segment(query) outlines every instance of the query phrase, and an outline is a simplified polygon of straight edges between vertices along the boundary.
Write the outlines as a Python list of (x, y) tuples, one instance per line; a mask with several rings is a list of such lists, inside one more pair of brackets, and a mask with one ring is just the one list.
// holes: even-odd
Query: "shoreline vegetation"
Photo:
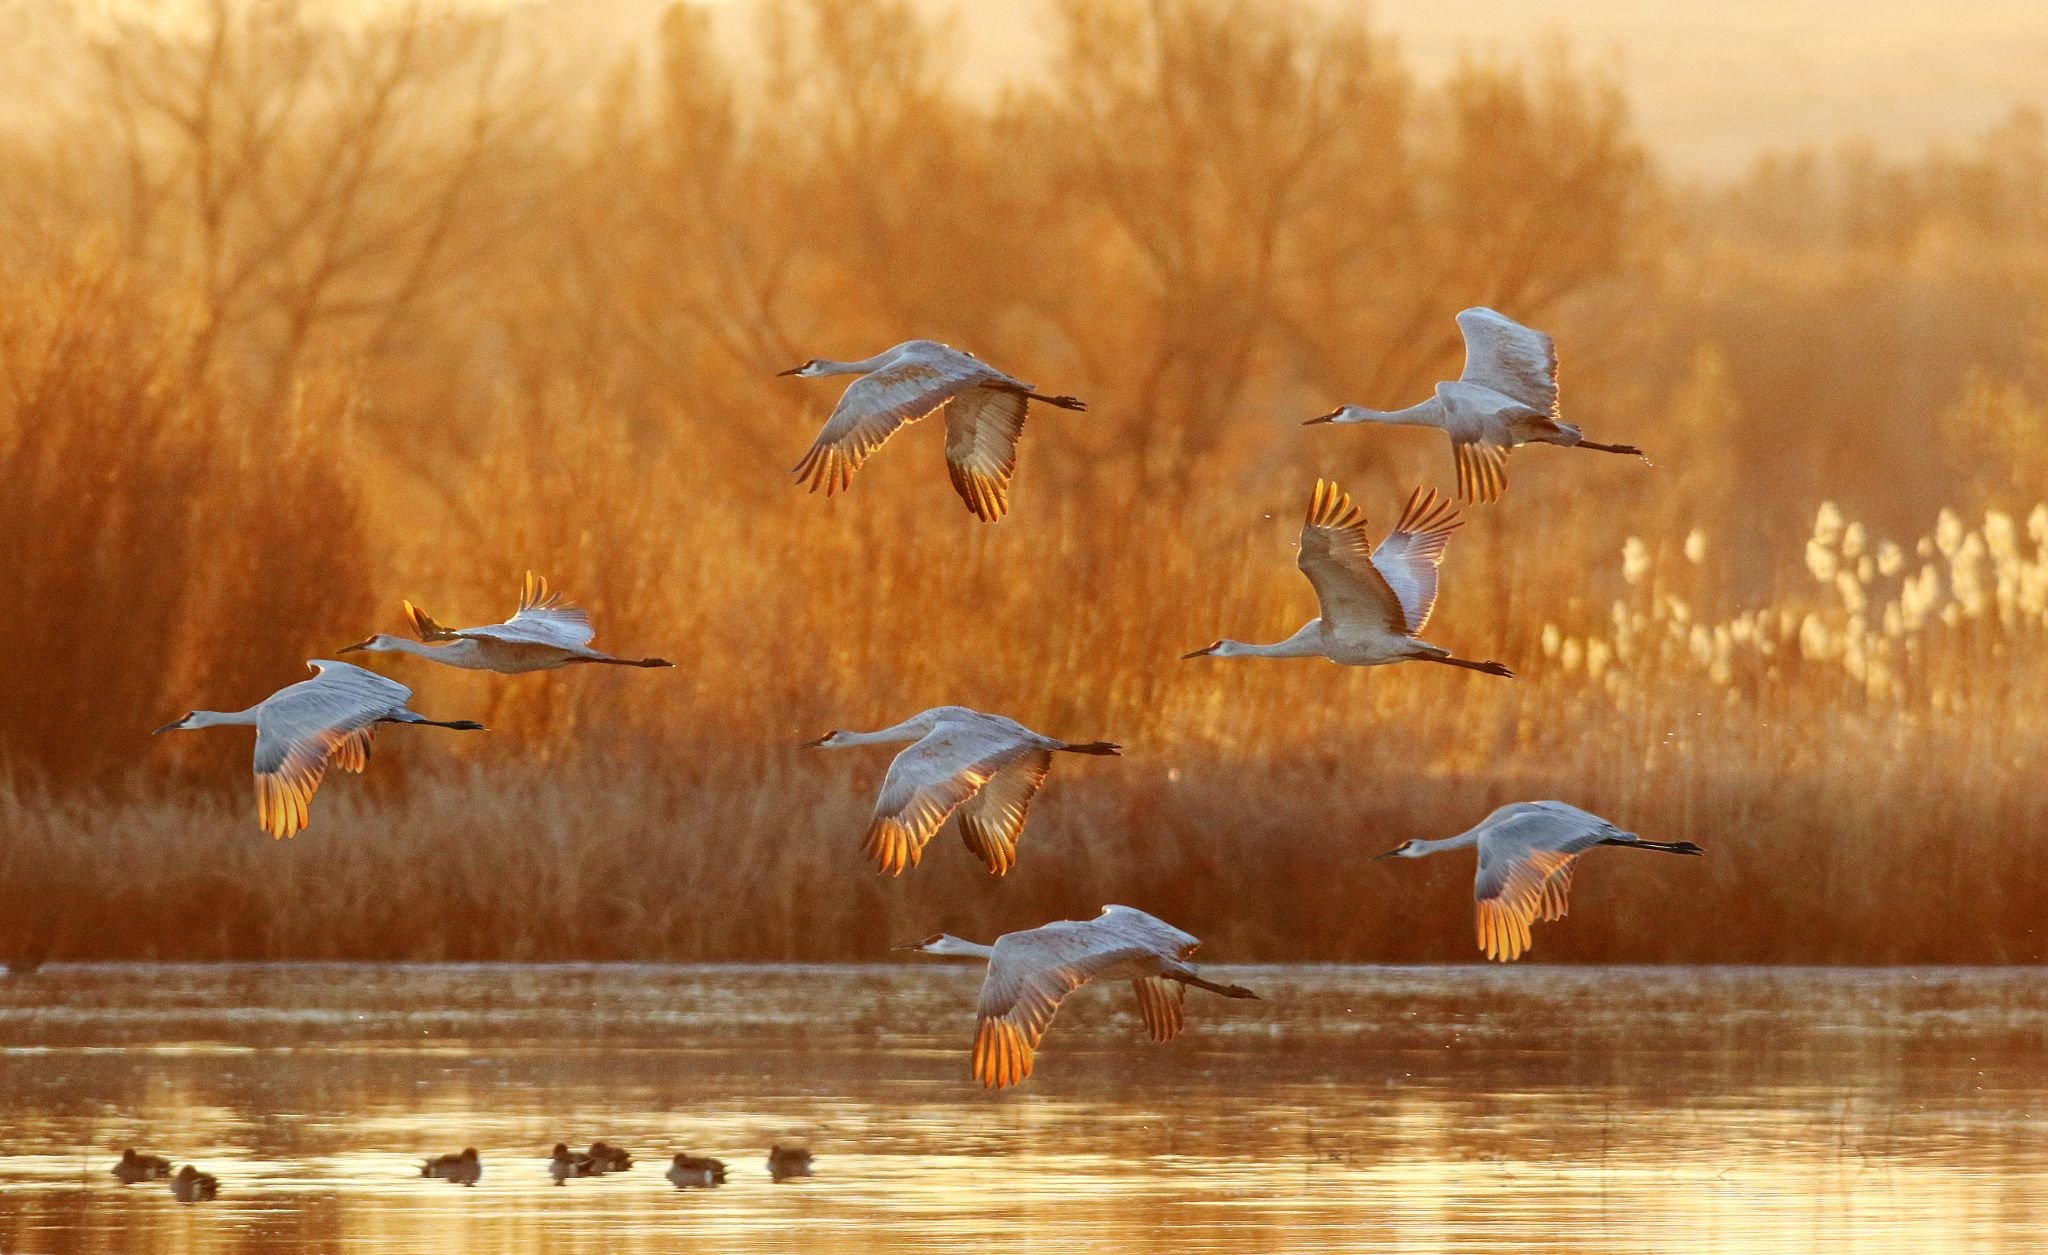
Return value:
[[(310, 6), (220, 3), (183, 26), (116, 21), (74, 32), (75, 71), (0, 89), (39, 129), (0, 130), (0, 513), (17, 624), (0, 678), (0, 958), (865, 960), (938, 929), (977, 938), (1126, 901), (1201, 935), (1216, 962), (1474, 960), (1470, 863), (1366, 864), (1402, 839), (1453, 835), (1502, 802), (1557, 796), (1656, 840), (1699, 842), (1704, 860), (1609, 859), (1538, 938), (1537, 962), (2038, 963), (2048, 914), (2048, 218), (2048, 126), (2024, 110), (1970, 144), (1895, 163), (1852, 152), (1771, 154), (1723, 187), (1674, 187), (1635, 138), (1613, 82), (1558, 53), (1532, 66), (1483, 61), (1424, 86), (1369, 26), (1298, 3), (1063, 3), (1047, 82), (982, 101), (944, 87), (945, 34), (883, 0), (769, 5), (758, 81), (724, 65), (701, 12), (676, 8), (653, 46), (599, 70), (561, 66), (510, 16), (420, 6), (342, 28)], [(1447, 554), (1439, 644), (1513, 666), (1519, 678), (1178, 659), (1218, 636), (1277, 640), (1315, 612), (1292, 551), (1311, 483), (1337, 479), (1383, 532), (1411, 487), (1451, 482), (1439, 435), (1299, 427), (1338, 402), (1403, 405), (1457, 370), (1456, 309), (1489, 303), (1558, 337), (1565, 418), (1648, 450), (1653, 463), (1524, 449), (1502, 504), (1470, 509)], [(386, 728), (366, 776), (330, 776), (300, 837), (276, 844), (255, 828), (246, 738), (148, 738), (185, 709), (244, 707), (370, 631), (402, 631), (401, 597), (452, 623), (503, 618), (529, 568), (593, 612), (603, 648), (673, 658), (674, 672), (486, 677), (380, 658), (432, 718), (482, 720), (492, 731), (457, 746)], [(970, 346), (1090, 412), (1032, 415), (1006, 520), (984, 527), (952, 498), (930, 423), (909, 428), (832, 501), (788, 482), (835, 390), (773, 375), (814, 353), (852, 358), (914, 334)], [(794, 746), (833, 728), (877, 728), (943, 702), (1002, 712), (1050, 734), (1121, 742), (1125, 757), (1066, 764), (1035, 802), (1018, 868), (998, 882), (945, 829), (901, 880), (873, 875), (858, 844), (888, 752), (819, 755)]]

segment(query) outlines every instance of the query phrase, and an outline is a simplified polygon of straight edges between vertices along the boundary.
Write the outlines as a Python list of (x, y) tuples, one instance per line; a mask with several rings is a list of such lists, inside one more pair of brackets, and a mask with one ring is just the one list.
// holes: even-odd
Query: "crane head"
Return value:
[(819, 359), (813, 358), (807, 360), (797, 367), (777, 372), (778, 376), (813, 377), (821, 373)]
[(1371, 861), (1377, 861), (1394, 857), (1420, 857), (1423, 852), (1420, 841), (1411, 839), (1392, 849), (1372, 857)]
[(341, 648), (337, 653), (343, 653), (364, 651), (369, 652), (388, 652), (394, 649), (394, 638), (387, 634), (379, 633), (357, 643)]
[(1340, 407), (1330, 412), (1307, 420), (1301, 425), (1316, 425), (1330, 423), (1336, 421), (1344, 412), (1345, 407)]
[(183, 730), (197, 726), (193, 722), (197, 712), (188, 712), (177, 719), (154, 730), (151, 735), (158, 735), (171, 730)]
[(834, 729), (820, 737), (799, 744), (796, 748), (830, 748), (835, 747), (840, 743), (839, 739), (845, 734), (840, 730)]

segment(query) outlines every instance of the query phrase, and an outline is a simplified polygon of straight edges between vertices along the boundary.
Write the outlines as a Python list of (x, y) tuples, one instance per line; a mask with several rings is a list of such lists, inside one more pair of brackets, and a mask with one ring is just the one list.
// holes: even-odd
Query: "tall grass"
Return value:
[[(1, 152), (0, 209), (35, 228), (0, 238), (0, 516), (20, 608), (0, 686), (0, 949), (82, 956), (855, 957), (938, 926), (976, 934), (1124, 901), (1159, 911), (1241, 958), (1456, 958), (1471, 954), (1469, 865), (1364, 863), (1404, 838), (1454, 833), (1506, 800), (1562, 796), (1651, 836), (1707, 845), (1706, 861), (1600, 858), (1537, 953), (1582, 959), (2019, 960), (2039, 957), (2044, 590), (2040, 349), (2026, 336), (1903, 335), (1950, 310), (2041, 327), (2048, 238), (2022, 211), (1970, 216), (1973, 186), (2023, 206), (2041, 144), (2024, 125), (1900, 184), (1884, 233), (1772, 217), (1827, 181), (1683, 196), (1660, 187), (1612, 90), (1567, 64), (1474, 66), (1445, 84), (1417, 84), (1367, 27), (1299, 6), (1065, 4), (1057, 82), (984, 104), (942, 86), (943, 41), (894, 4), (813, 2), (773, 8), (757, 79), (724, 62), (694, 10), (676, 10), (653, 50), (536, 117), (538, 61), (472, 15), (445, 30), (423, 11), (338, 32), (285, 5), (260, 30), (315, 66), (371, 65), (400, 99), (426, 74), (452, 104), (394, 130), (361, 76), (270, 77), (252, 52), (210, 80), (204, 28), (112, 27), (77, 115), (57, 113), (45, 148)], [(1516, 666), (1520, 678), (1178, 656), (1219, 636), (1277, 640), (1314, 613), (1293, 547), (1312, 480), (1337, 477), (1384, 527), (1411, 485), (1451, 478), (1435, 433), (1298, 427), (1340, 399), (1394, 405), (1458, 369), (1452, 310), (1483, 300), (1554, 327), (1565, 350), (1568, 417), (1651, 449), (1656, 465), (1545, 447), (1516, 453), (1504, 503), (1472, 512), (1451, 547), (1432, 641)], [(677, 659), (675, 672), (490, 677), (389, 659), (426, 714), (487, 721), (485, 738), (392, 729), (367, 776), (329, 779), (301, 838), (273, 845), (254, 829), (244, 734), (143, 735), (185, 709), (246, 706), (417, 602), (448, 623), (500, 618), (529, 567), (591, 609), (605, 646)], [(1032, 418), (1007, 520), (978, 525), (950, 494), (929, 424), (907, 428), (831, 501), (786, 483), (834, 391), (771, 374), (811, 354), (854, 356), (911, 334), (948, 337), (1093, 408)], [(887, 753), (795, 750), (830, 727), (878, 727), (940, 702), (996, 709), (1057, 735), (1123, 742), (1125, 758), (1059, 763), (1008, 878), (989, 879), (946, 834), (900, 882), (867, 872), (857, 841)], [(1869, 405), (1873, 320), (1862, 275), (1890, 283), (1884, 378), (1928, 378), (1925, 404)], [(320, 96), (289, 145), (247, 153), (248, 127), (177, 125), (175, 117), (294, 120), (292, 90)], [(364, 154), (347, 192), (319, 193), (324, 144)], [(68, 142), (93, 118), (131, 147), (125, 165)], [(211, 109), (147, 116), (164, 92), (198, 92)], [(304, 210), (304, 229), (276, 248), (278, 205)], [(214, 30), (223, 48), (258, 37), (236, 19)], [(2010, 281), (1976, 291), (1990, 257)]]

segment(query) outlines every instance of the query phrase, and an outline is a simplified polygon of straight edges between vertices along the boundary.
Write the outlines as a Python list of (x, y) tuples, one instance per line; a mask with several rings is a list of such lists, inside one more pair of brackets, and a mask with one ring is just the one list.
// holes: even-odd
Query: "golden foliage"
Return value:
[[(1422, 84), (1366, 25), (1303, 4), (1067, 2), (1047, 79), (986, 101), (949, 84), (943, 35), (880, 0), (772, 5), (757, 64), (728, 63), (697, 8), (673, 9), (647, 59), (566, 78), (509, 18), (410, 8), (343, 30), (294, 5), (220, 6), (194, 27), (122, 26), (82, 35), (78, 105), (0, 151), (0, 396), (0, 511), (19, 607), (0, 703), (0, 897), (35, 907), (0, 919), (0, 947), (40, 934), (65, 954), (846, 958), (939, 926), (982, 932), (1130, 900), (1249, 957), (1464, 958), (1466, 869), (1364, 868), (1359, 853), (1463, 828), (1501, 801), (1557, 795), (1712, 855), (1682, 867), (1615, 868), (1545, 948), (1550, 957), (1855, 960), (2026, 958), (2048, 882), (2014, 844), (2045, 831), (2039, 477), (2046, 232), (2026, 210), (2043, 161), (2037, 122), (1912, 168), (1803, 157), (1722, 192), (1661, 190), (1610, 83), (1574, 64), (1479, 64)], [(1553, 330), (1565, 355), (1563, 413), (1597, 438), (1642, 444), (1657, 465), (1544, 448), (1517, 453), (1514, 487), (1451, 544), (1432, 641), (1513, 664), (1522, 679), (1177, 658), (1222, 630), (1277, 639), (1314, 612), (1294, 562), (1293, 508), (1317, 477), (1341, 479), (1382, 531), (1412, 484), (1445, 484), (1452, 460), (1434, 434), (1298, 426), (1338, 401), (1406, 405), (1458, 367), (1457, 309), (1482, 302)], [(245, 706), (419, 602), (452, 624), (502, 618), (529, 567), (591, 609), (603, 647), (676, 658), (676, 672), (489, 677), (392, 662), (426, 711), (494, 728), (459, 745), (394, 734), (374, 773), (328, 781), (315, 827), (287, 848), (255, 840), (235, 734), (151, 745), (139, 734), (190, 706)], [(888, 881), (865, 869), (859, 839), (885, 757), (787, 748), (830, 727), (874, 727), (947, 701), (1003, 711), (1051, 733), (1123, 741), (1130, 757), (1060, 774), (1033, 804), (1025, 857), (1001, 880), (956, 857)], [(933, 424), (910, 425), (833, 501), (788, 483), (836, 388), (772, 375), (808, 356), (858, 357), (914, 335), (956, 342), (1090, 411), (1033, 413), (1001, 525), (974, 522), (951, 497)]]

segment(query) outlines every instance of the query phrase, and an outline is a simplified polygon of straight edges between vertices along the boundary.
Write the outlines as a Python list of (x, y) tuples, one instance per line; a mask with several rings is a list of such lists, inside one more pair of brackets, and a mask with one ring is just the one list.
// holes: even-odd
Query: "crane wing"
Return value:
[(1565, 915), (1575, 862), (1582, 853), (1608, 839), (1626, 836), (1608, 821), (1562, 802), (1517, 803), (1498, 810), (1481, 824), (1475, 885), (1478, 947), (1490, 958), (1506, 962), (1518, 958), (1531, 946), (1530, 926), (1539, 919), (1556, 919)]
[(1425, 495), (1419, 488), (1413, 492), (1396, 526), (1372, 553), (1371, 563), (1394, 593), (1402, 609), (1407, 635), (1419, 633), (1430, 618), (1438, 592), (1438, 570), (1449, 536), (1463, 525), (1450, 501), (1440, 501), (1433, 489)]
[(854, 381), (846, 389), (804, 458), (791, 471), (814, 492), (823, 486), (828, 496), (849, 487), (852, 473), (903, 424), (924, 417), (952, 397), (988, 376), (987, 368), (960, 354), (903, 356)]
[(515, 644), (543, 645), (573, 651), (585, 650), (595, 634), (586, 611), (568, 604), (561, 593), (550, 593), (546, 580), (529, 571), (525, 575), (519, 607), (513, 616), (502, 623), (458, 630), (448, 636), (494, 640)]
[(374, 723), (408, 701), (412, 693), (404, 685), (350, 664), (331, 661), (311, 661), (316, 677), (281, 689), (259, 706), (253, 766), (257, 796), (259, 825), (275, 838), (288, 838), (307, 826), (309, 804), (321, 781), (330, 757), (339, 754), (344, 766), (359, 771), (367, 762), (370, 729)]
[(1505, 488), (1505, 467), (1508, 451), (1506, 445), (1481, 433), (1479, 428), (1454, 421), (1447, 426), (1452, 442), (1460, 498), (1468, 502), (1491, 503), (1498, 501)]
[(1470, 307), (1455, 316), (1466, 345), (1465, 363), (1459, 381), (1485, 386), (1545, 416), (1557, 413), (1557, 358), (1552, 338), (1486, 307)]
[(951, 814), (984, 787), (992, 777), (1030, 752), (1022, 742), (991, 736), (986, 729), (960, 722), (940, 722), (925, 736), (898, 753), (887, 772), (863, 844), (864, 851), (881, 872), (894, 876), (919, 863), (923, 848)]
[(977, 1027), (972, 1057), (974, 1075), (987, 1089), (1016, 1085), (1031, 1074), (1035, 1050), (1066, 996), (1096, 976), (1123, 964), (1157, 953), (1142, 941), (1099, 927), (1100, 921), (1057, 921), (1032, 930), (1000, 936), (994, 944), (977, 1007)]
[(1174, 1039), (1184, 1028), (1186, 986), (1180, 982), (1157, 977), (1149, 977), (1132, 981), (1137, 998), (1140, 1017), (1151, 1040), (1161, 1043)]
[(998, 521), (1008, 510), (1007, 489), (1015, 468), (1015, 451), (1025, 423), (1028, 397), (1019, 391), (984, 385), (963, 390), (946, 402), (946, 456), (951, 483), (971, 512), (985, 522)]
[(1012, 762), (996, 771), (959, 809), (961, 833), (968, 847), (997, 876), (1003, 875), (1016, 863), (1016, 842), (1026, 819), (1029, 804), (1049, 772), (1052, 759), (1051, 751), (1025, 748)]
[(1341, 630), (1380, 629), (1402, 636), (1410, 635), (1402, 603), (1374, 563), (1365, 530), (1365, 516), (1335, 484), (1318, 479), (1300, 538), (1297, 565), (1317, 591), (1323, 620)]

